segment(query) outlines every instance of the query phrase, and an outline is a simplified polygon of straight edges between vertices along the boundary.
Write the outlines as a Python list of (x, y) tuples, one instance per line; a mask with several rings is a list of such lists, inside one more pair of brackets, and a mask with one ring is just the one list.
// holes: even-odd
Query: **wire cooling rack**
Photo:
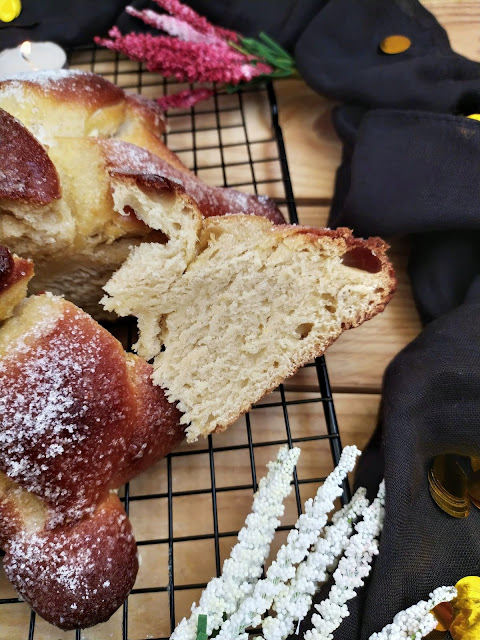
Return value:
[[(89, 629), (64, 633), (46, 623), (19, 600), (1, 572), (0, 582), (0, 640), (166, 640), (212, 576), (219, 574), (249, 510), (258, 479), (264, 475), (266, 462), (274, 458), (280, 444), (301, 446), (302, 454), (294, 476), (294, 490), (286, 504), (286, 511), (272, 553), (276, 553), (300, 513), (304, 501), (314, 495), (319, 485), (337, 462), (341, 452), (341, 443), (326, 365), (323, 357), (306, 366), (315, 368), (319, 390), (305, 392), (293, 391), (283, 385), (265, 398), (226, 432), (188, 446), (184, 444), (151, 469), (128, 484), (120, 492), (134, 529), (142, 563), (136, 584), (127, 602), (108, 622)], [(218, 90), (210, 100), (189, 109), (169, 112), (166, 142), (204, 181), (273, 197), (294, 224), (298, 220), (273, 85), (269, 84), (230, 94)], [(154, 97), (182, 90), (185, 86), (171, 83), (144, 70), (142, 66), (107, 51), (89, 48), (71, 53), (70, 66), (101, 74), (123, 88)], [(123, 324), (116, 333), (128, 349), (132, 345), (134, 328)], [(343, 499), (349, 499), (349, 487), (345, 482)]]

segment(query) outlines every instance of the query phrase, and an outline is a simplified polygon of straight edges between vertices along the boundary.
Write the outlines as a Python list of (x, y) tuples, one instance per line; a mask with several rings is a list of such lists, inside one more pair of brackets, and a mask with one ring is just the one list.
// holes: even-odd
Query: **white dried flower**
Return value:
[(330, 572), (335, 568), (337, 560), (343, 553), (352, 534), (355, 520), (370, 505), (365, 496), (366, 490), (362, 488), (357, 491), (350, 502), (333, 516), (331, 525), (326, 527), (324, 532), (308, 555), (306, 560), (299, 565), (294, 578), (289, 585), (285, 585), (273, 603), (273, 608), (277, 613), (276, 617), (269, 616), (262, 621), (263, 635), (266, 640), (282, 640), (293, 633), (296, 622), (303, 619), (311, 608), (312, 598), (319, 586), (325, 582)]
[(338, 464), (319, 489), (315, 498), (308, 500), (305, 504), (305, 513), (300, 516), (294, 528), (290, 532), (287, 539), (287, 544), (281, 547), (276, 558), (268, 569), (265, 579), (259, 580), (256, 584), (251, 595), (247, 596), (241, 603), (237, 610), (224, 622), (217, 636), (217, 640), (247, 640), (248, 635), (244, 630), (250, 626), (256, 627), (260, 624), (262, 615), (270, 608), (274, 600), (283, 589), (285, 584), (295, 576), (296, 570), (295, 566), (304, 560), (310, 548), (318, 539), (322, 530), (326, 523), (328, 514), (334, 507), (334, 500), (343, 493), (340, 485), (349, 472), (353, 470), (356, 459), (360, 452), (354, 445), (344, 449)]
[(233, 548), (230, 557), (224, 562), (222, 576), (211, 580), (203, 592), (198, 606), (192, 604), (192, 614), (189, 619), (184, 619), (179, 623), (171, 636), (171, 640), (195, 640), (199, 614), (207, 614), (207, 634), (210, 635), (222, 625), (224, 614), (230, 615), (237, 609), (240, 602), (251, 593), (262, 572), (262, 568), (270, 551), (270, 545), (274, 537), (276, 528), (280, 525), (279, 519), (284, 513), (284, 500), (291, 491), (291, 482), (293, 471), (300, 454), (300, 449), (281, 447), (275, 461), (267, 463), (268, 473), (260, 482), (252, 504), (252, 511), (246, 519), (246, 524), (239, 533), (238, 538), (239, 542)]
[(429, 600), (420, 602), (397, 614), (394, 618), (392, 623), (384, 627), (382, 631), (373, 633), (370, 637), (370, 640), (420, 640), (434, 630), (438, 622), (434, 615), (429, 612), (441, 602), (451, 601), (457, 594), (456, 588), (452, 586), (447, 586), (436, 588), (429, 596)]
[(378, 552), (378, 537), (382, 528), (384, 516), (384, 509), (385, 487), (382, 482), (377, 496), (371, 505), (364, 511), (363, 518), (355, 527), (357, 533), (351, 537), (341, 560), (333, 575), (334, 582), (329, 595), (330, 596), (314, 607), (319, 612), (312, 616), (313, 629), (306, 632), (304, 636), (305, 640), (333, 640), (333, 633), (340, 625), (343, 619), (349, 615), (347, 602), (356, 596), (356, 590), (364, 584), (364, 579), (369, 575), (373, 558)]

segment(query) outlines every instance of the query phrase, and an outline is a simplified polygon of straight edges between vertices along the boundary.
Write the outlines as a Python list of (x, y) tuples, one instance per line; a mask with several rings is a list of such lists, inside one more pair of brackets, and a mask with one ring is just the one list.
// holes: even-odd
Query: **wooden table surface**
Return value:
[[(250, 508), (252, 493), (252, 480), (245, 422), (243, 417), (225, 433), (213, 437), (213, 449), (208, 450), (204, 442), (181, 446), (179, 452), (190, 451), (194, 455), (172, 457), (173, 485), (173, 533), (177, 541), (170, 550), (168, 543), (140, 546), (142, 564), (135, 588), (142, 590), (129, 598), (128, 639), (141, 640), (169, 635), (168, 592), (150, 593), (148, 588), (168, 583), (168, 557), (173, 558), (176, 586), (206, 583), (216, 572), (212, 515), (212, 487), (210, 463), (215, 449), (218, 531), (227, 534), (220, 538), (221, 559), (227, 556), (236, 538), (228, 534), (240, 528)], [(362, 449), (372, 433), (380, 400), (382, 378), (385, 368), (396, 353), (418, 334), (420, 327), (406, 273), (408, 246), (405, 241), (392, 240), (391, 256), (397, 270), (398, 290), (385, 312), (357, 329), (345, 333), (327, 352), (327, 361), (343, 445), (355, 443)], [(276, 83), (280, 120), (283, 131), (293, 186), (301, 223), (318, 226), (325, 226), (332, 194), (335, 171), (340, 159), (341, 147), (331, 125), (332, 102), (314, 93), (300, 80), (288, 80)], [(201, 178), (213, 184), (223, 183), (219, 160), (239, 162), (227, 168), (229, 183), (243, 182), (248, 168), (244, 163), (245, 147), (241, 143), (232, 112), (221, 113), (221, 142), (233, 144), (221, 155), (208, 124), (215, 117), (211, 113), (199, 116), (205, 130), (196, 133), (196, 144), (209, 147), (196, 155), (191, 149), (192, 133), (170, 134), (168, 142), (190, 166), (197, 164)], [(476, 0), (425, 0), (423, 4), (434, 13), (447, 30), (454, 50), (480, 61), (480, 2)], [(318, 385), (313, 368), (305, 368), (285, 384), (287, 401), (313, 401), (288, 407), (294, 437), (309, 438), (320, 429), (326, 432), (321, 403), (314, 401), (318, 396)], [(262, 440), (263, 446), (254, 449), (257, 471), (263, 475), (266, 462), (275, 455), (277, 447), (267, 443), (285, 436), (284, 417), (276, 392), (268, 399), (273, 405), (251, 413), (251, 430), (253, 442)], [(167, 498), (131, 502), (130, 515), (137, 540), (165, 539), (168, 535)], [(327, 440), (307, 441), (302, 444), (302, 455), (298, 470), (302, 502), (314, 494), (318, 485), (313, 479), (328, 474), (332, 463)], [(252, 153), (264, 161), (272, 152), (272, 147), (261, 142), (270, 127), (268, 113), (254, 95), (244, 99), (247, 137)], [(0, 640), (27, 640), (30, 614), (25, 603), (0, 606)], [(131, 496), (167, 492), (167, 461), (163, 461), (131, 483)], [(121, 609), (107, 623), (82, 632), (82, 640), (121, 640)], [(37, 618), (34, 640), (74, 640), (75, 632), (63, 633)], [(175, 611), (177, 622), (188, 611), (193, 600), (198, 599), (200, 588), (175, 591)], [(276, 163), (263, 162), (256, 169), (271, 181), (267, 192), (282, 197)], [(128, 84), (128, 75), (120, 77), (113, 72), (107, 57), (94, 68), (115, 82)], [(292, 524), (296, 519), (295, 498), (290, 496), (282, 524)], [(0, 598), (14, 598), (16, 594), (0, 572)], [(192, 121), (186, 115), (183, 124), (177, 121), (175, 129), (188, 131)], [(191, 535), (204, 535), (205, 539), (194, 542), (182, 539)], [(144, 95), (158, 95), (157, 88), (143, 87)], [(241, 490), (221, 492), (233, 484), (245, 486)], [(278, 547), (286, 535), (281, 534), (273, 547)], [(199, 492), (193, 496), (183, 495), (193, 489)], [(224, 451), (231, 445), (238, 447), (235, 451)], [(218, 165), (215, 170), (203, 168), (213, 164)]]

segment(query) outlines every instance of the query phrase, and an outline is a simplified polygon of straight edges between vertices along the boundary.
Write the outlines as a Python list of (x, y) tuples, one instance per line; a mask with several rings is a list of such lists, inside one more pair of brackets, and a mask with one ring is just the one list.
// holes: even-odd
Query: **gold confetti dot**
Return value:
[[(477, 114), (472, 114), (468, 116), (466, 116), (470, 119), (476, 120), (480, 121), (480, 114), (475, 113)], [(475, 459), (478, 461), (478, 458)]]
[(480, 577), (476, 576), (468, 576), (457, 582), (456, 586), (457, 590), (457, 596), (452, 602), (454, 619), (450, 627), (450, 634), (454, 640), (477, 640), (480, 636)]
[(7, 22), (11, 22), (20, 15), (21, 9), (21, 4), (20, 0), (0, 0), (0, 21)]
[(380, 48), (383, 53), (391, 55), (398, 54), (402, 53), (410, 48), (412, 43), (408, 37), (401, 35), (391, 35), (382, 40), (380, 44)]

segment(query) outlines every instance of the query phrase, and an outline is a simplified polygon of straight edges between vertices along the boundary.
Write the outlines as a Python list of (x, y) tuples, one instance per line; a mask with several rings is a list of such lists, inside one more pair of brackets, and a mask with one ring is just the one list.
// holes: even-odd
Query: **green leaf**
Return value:
[(208, 640), (207, 631), (207, 615), (203, 614), (199, 614), (198, 618), (197, 627), (197, 631), (196, 640)]
[(259, 33), (259, 38), (273, 49), (281, 56), (291, 59), (293, 64), (293, 59), (287, 51), (277, 43), (269, 36), (264, 32)]

